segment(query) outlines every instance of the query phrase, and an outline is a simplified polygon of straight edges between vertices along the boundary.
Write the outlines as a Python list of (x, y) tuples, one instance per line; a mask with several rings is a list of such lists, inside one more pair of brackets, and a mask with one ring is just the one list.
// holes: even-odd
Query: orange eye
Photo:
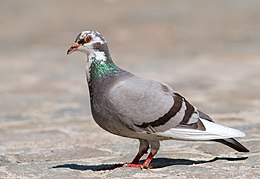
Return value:
[(86, 37), (85, 38), (85, 42), (88, 43), (93, 39), (89, 36), (88, 36)]

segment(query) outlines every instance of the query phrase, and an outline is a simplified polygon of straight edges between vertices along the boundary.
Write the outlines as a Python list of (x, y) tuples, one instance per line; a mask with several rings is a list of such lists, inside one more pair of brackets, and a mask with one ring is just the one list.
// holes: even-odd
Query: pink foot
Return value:
[(149, 169), (154, 168), (150, 165), (146, 166), (147, 165), (141, 164), (127, 163), (129, 164), (124, 164), (123, 167), (130, 167), (144, 169)]

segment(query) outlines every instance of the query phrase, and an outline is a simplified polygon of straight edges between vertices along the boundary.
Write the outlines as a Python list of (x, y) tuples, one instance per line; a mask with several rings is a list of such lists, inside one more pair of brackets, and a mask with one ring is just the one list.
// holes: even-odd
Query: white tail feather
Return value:
[(162, 136), (171, 137), (175, 139), (186, 140), (204, 140), (223, 139), (239, 137), (244, 137), (245, 135), (244, 133), (238, 130), (220, 125), (217, 124), (203, 119), (200, 119), (206, 129), (205, 131), (192, 129), (178, 128), (173, 128), (168, 130), (164, 132), (161, 132), (155, 133)]

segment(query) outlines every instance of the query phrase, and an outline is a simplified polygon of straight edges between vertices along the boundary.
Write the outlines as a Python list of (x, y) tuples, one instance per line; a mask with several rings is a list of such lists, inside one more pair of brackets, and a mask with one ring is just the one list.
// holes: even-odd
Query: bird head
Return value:
[(99, 32), (95, 31), (83, 31), (77, 36), (75, 41), (72, 45), (67, 51), (67, 54), (70, 54), (75, 51), (79, 51), (84, 53), (88, 55), (93, 53), (95, 51), (99, 50), (103, 44), (106, 44), (106, 40), (101, 36)]

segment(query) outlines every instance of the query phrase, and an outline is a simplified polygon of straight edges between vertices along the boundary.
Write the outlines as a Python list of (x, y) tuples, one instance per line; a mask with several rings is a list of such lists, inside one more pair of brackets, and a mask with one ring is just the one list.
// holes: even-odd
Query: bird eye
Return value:
[(85, 40), (86, 43), (88, 43), (92, 40), (91, 36), (86, 36), (84, 40)]

